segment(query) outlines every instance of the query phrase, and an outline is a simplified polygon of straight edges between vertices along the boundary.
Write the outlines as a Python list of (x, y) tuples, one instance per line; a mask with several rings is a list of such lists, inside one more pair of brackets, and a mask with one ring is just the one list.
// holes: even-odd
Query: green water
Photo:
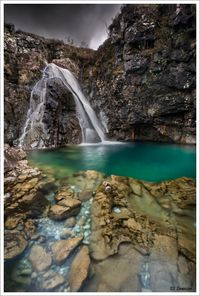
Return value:
[(28, 156), (30, 162), (39, 168), (50, 172), (58, 177), (63, 177), (71, 175), (75, 172), (82, 170), (96, 170), (104, 173), (107, 175), (116, 174), (114, 175), (126, 176), (148, 181), (158, 182), (163, 180), (167, 180), (185, 176), (188, 177), (195, 178), (196, 174), (196, 150), (195, 146), (187, 145), (164, 144), (158, 143), (150, 143), (136, 142), (138, 143), (115, 144), (105, 145), (69, 146), (62, 148), (51, 150), (47, 150), (31, 151)]

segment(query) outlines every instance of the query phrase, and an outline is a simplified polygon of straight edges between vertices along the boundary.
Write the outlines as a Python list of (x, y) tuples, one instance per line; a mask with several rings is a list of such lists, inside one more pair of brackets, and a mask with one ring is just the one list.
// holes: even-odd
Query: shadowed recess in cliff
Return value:
[(83, 93), (78, 82), (71, 72), (56, 65), (52, 63), (46, 66), (43, 72), (42, 78), (36, 84), (33, 89), (31, 93), (30, 102), (30, 107), (27, 114), (27, 119), (24, 126), (22, 134), (19, 140), (19, 146), (27, 148), (46, 148), (46, 141), (48, 138), (48, 132), (45, 126), (44, 119), (45, 108), (47, 104), (46, 95), (47, 89), (47, 85), (48, 81), (57, 78), (62, 81), (63, 85), (71, 92), (75, 101), (76, 107), (76, 112), (79, 122), (81, 128), (82, 136), (82, 143), (89, 143), (102, 142), (106, 140), (104, 133), (103, 128), (96, 115)]

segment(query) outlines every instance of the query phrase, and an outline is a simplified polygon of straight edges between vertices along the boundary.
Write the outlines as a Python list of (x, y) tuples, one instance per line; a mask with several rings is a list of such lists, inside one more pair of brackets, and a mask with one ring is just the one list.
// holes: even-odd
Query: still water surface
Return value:
[(135, 143), (115, 144), (104, 145), (102, 144), (92, 145), (69, 146), (62, 148), (51, 150), (47, 150), (31, 151), (28, 156), (31, 163), (44, 170), (51, 170), (54, 175), (62, 178), (81, 170), (96, 170), (104, 173), (107, 175), (115, 174), (114, 175), (126, 176), (148, 181), (159, 182), (159, 181), (172, 179), (180, 177), (188, 177), (195, 178), (196, 172), (196, 153), (195, 146), (187, 145), (166, 144), (156, 143), (148, 143), (139, 142)]

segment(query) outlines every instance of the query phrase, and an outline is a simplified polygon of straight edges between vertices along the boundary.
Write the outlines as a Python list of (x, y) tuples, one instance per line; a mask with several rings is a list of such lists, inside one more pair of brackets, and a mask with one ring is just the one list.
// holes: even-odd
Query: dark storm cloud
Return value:
[(120, 9), (120, 5), (106, 4), (6, 4), (4, 7), (4, 12), (5, 22), (15, 24), (16, 29), (20, 29), (25, 31), (35, 33), (50, 38), (62, 39), (62, 40), (66, 41), (69, 36), (78, 44), (85, 42), (91, 47), (95, 48), (106, 39), (106, 27), (111, 23), (112, 19)]

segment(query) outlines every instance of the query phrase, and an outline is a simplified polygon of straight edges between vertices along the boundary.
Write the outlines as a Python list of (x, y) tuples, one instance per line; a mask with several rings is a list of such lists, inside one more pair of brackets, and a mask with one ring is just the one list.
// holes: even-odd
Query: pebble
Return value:
[(32, 280), (33, 279), (37, 278), (37, 273), (35, 272), (33, 272), (31, 276)]
[(89, 241), (87, 240), (83, 240), (83, 243), (87, 245), (89, 245)]
[(114, 207), (113, 210), (113, 212), (117, 213), (121, 213), (121, 209), (117, 207)]
[(74, 232), (80, 231), (80, 226), (78, 225), (76, 225), (73, 230), (76, 231)]

